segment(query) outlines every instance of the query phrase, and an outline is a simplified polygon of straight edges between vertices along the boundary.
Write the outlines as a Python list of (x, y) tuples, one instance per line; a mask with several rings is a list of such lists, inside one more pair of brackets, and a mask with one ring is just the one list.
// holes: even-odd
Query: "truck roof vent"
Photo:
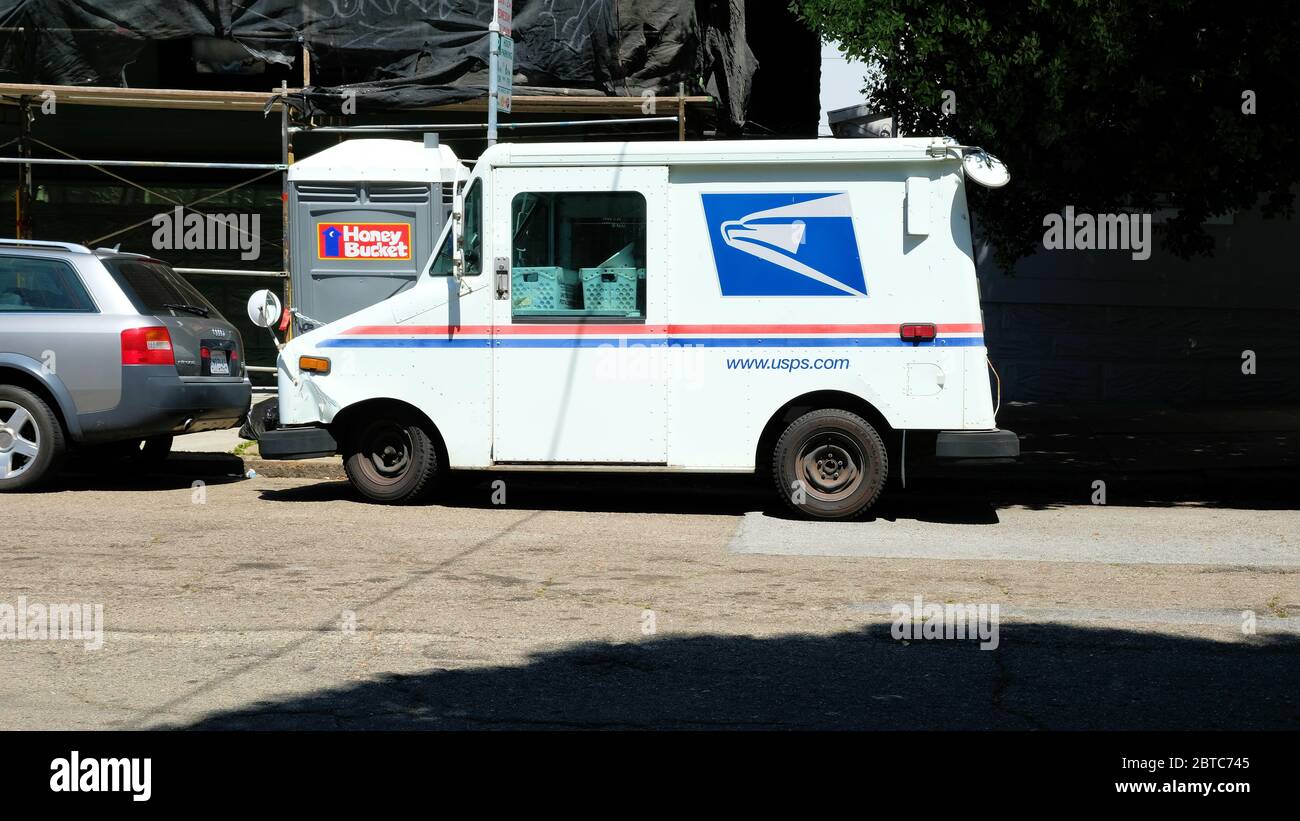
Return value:
[(296, 186), (297, 197), (300, 202), (335, 202), (354, 203), (359, 202), (359, 196), (355, 186), (346, 185), (309, 184), (298, 182)]
[(430, 194), (429, 184), (371, 184), (367, 186), (367, 199), (372, 202), (423, 204), (428, 202)]

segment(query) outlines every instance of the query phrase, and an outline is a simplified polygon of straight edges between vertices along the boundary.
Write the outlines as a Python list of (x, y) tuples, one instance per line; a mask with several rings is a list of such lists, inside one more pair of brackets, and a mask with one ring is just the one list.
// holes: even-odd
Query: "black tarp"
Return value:
[[(237, 42), (258, 59), (290, 66), (302, 46), (311, 53), (313, 86), (296, 102), (310, 112), (338, 113), (342, 89), (352, 89), (359, 108), (406, 108), (469, 99), (484, 94), (492, 0), (0, 0), (0, 79), (9, 82), (122, 86), (125, 67), (138, 58), (148, 42), (210, 36)], [(514, 0), (516, 94), (543, 93), (543, 89), (610, 95), (676, 94), (680, 82), (689, 93), (708, 92), (718, 97), (721, 123), (738, 130), (743, 124), (756, 62), (745, 40), (744, 0)]]

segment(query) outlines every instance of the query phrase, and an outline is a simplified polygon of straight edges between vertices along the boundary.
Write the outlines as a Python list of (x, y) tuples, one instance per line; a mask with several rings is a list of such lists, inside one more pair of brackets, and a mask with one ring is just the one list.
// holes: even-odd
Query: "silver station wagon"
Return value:
[(66, 243), (0, 239), (0, 491), (28, 489), (53, 475), (70, 449), (91, 449), (100, 454), (142, 461), (165, 458), (176, 435), (239, 425), (252, 395), (240, 335), (195, 288), (163, 262), (146, 256)]

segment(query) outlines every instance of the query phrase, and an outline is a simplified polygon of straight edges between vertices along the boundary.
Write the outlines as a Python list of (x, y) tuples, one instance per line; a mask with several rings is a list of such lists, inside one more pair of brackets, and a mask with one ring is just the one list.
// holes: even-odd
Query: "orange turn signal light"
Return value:
[(299, 360), (299, 370), (317, 373), (324, 375), (329, 373), (331, 368), (330, 359), (321, 357), (302, 356)]

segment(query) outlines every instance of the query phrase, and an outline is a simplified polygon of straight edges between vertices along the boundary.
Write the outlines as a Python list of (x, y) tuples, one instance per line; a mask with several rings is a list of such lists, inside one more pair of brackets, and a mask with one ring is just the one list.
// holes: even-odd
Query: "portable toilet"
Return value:
[[(350, 139), (292, 164), (288, 170), (291, 228), (290, 262), (293, 306), (305, 316), (325, 324), (391, 297), (414, 283), (452, 209), (457, 184), (469, 174), (452, 150), (429, 135), (424, 142), (396, 139)], [(296, 331), (308, 330), (295, 322)]]

